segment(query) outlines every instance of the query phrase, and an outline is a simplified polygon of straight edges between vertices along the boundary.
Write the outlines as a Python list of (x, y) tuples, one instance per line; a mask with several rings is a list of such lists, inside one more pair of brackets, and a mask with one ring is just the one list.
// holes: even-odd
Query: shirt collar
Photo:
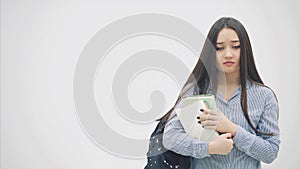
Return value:
[[(241, 93), (242, 86), (240, 85), (242, 84), (240, 84), (235, 91), (231, 97), (228, 101), (229, 102), (225, 101), (225, 100), (224, 96), (222, 94), (218, 92), (217, 91), (216, 97), (217, 97), (221, 100), (226, 103), (228, 103), (237, 96)], [(246, 82), (246, 90), (247, 90), (252, 86), (252, 82), (248, 80)], [(212, 91), (210, 87), (210, 91), (212, 95)]]
[[(247, 90), (253, 85), (251, 81), (249, 80), (247, 80), (246, 83), (246, 90)], [(209, 94), (213, 94), (212, 86), (210, 83), (208, 91)], [(238, 93), (241, 92), (242, 87), (241, 84), (240, 84), (237, 89), (235, 93), (238, 92)]]

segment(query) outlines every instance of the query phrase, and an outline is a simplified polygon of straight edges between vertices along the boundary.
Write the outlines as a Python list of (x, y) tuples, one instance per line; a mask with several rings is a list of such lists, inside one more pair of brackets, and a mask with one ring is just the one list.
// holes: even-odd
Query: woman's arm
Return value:
[(231, 133), (233, 137), (233, 141), (236, 147), (250, 156), (258, 160), (262, 161), (266, 163), (271, 163), (277, 156), (279, 149), (280, 140), (279, 137), (278, 114), (279, 110), (277, 101), (272, 91), (269, 89), (266, 93), (264, 111), (261, 116), (257, 126), (257, 130), (264, 133), (274, 133), (274, 135), (270, 136), (259, 134), (253, 134), (249, 132), (241, 126), (235, 124), (226, 117), (223, 113), (219, 112), (214, 112), (207, 109), (202, 111), (206, 114), (200, 117), (201, 123), (207, 128), (214, 129), (222, 133), (227, 132)]
[(265, 104), (265, 108), (262, 114), (257, 127), (258, 131), (265, 133), (274, 133), (274, 136), (258, 135), (252, 134), (243, 128), (238, 126), (236, 134), (233, 139), (235, 146), (240, 150), (244, 152), (250, 156), (258, 160), (262, 161), (266, 163), (270, 163), (274, 161), (277, 156), (279, 150), (279, 146), (280, 142), (279, 133), (278, 116), (279, 110), (277, 101), (272, 91), (269, 90), (266, 97)]
[(175, 115), (167, 124), (165, 127), (163, 137), (163, 145), (168, 149), (182, 155), (195, 157), (196, 158), (202, 158), (210, 156), (208, 153), (208, 142), (203, 142), (197, 139), (195, 139), (189, 136), (184, 130), (184, 129), (177, 116)]
[[(197, 158), (203, 158), (209, 156), (208, 151), (208, 143), (206, 142), (202, 142), (189, 136), (185, 131), (179, 119), (176, 114), (175, 110), (179, 108), (181, 108), (182, 104), (181, 99), (177, 105), (175, 107), (170, 117), (171, 118), (166, 125), (164, 130), (163, 137), (163, 143), (164, 147), (170, 150), (182, 155), (191, 156)], [(189, 85), (186, 86), (190, 86), (183, 89), (183, 94), (182, 98), (194, 95), (193, 94), (193, 89), (194, 88)]]
[[(181, 100), (175, 107), (171, 115), (171, 119), (165, 127), (163, 137), (163, 145), (168, 149), (182, 155), (191, 156), (196, 158), (200, 158), (209, 157), (209, 154), (226, 154), (230, 152), (233, 146), (233, 142), (231, 138), (227, 138), (232, 136), (228, 133), (217, 137), (214, 141), (208, 142), (204, 142), (194, 138), (190, 137), (185, 131), (183, 127), (174, 110), (182, 106)], [(193, 95), (193, 90), (191, 89), (184, 93), (184, 97)]]

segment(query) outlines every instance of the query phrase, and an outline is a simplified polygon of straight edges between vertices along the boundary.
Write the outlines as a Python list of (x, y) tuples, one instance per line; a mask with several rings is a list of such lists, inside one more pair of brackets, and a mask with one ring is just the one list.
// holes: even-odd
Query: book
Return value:
[(197, 115), (198, 116), (202, 116), (200, 115), (205, 114), (199, 110), (202, 109), (206, 109), (208, 108), (212, 110), (217, 110), (217, 108), (215, 100), (214, 95), (194, 95), (196, 96), (191, 96), (183, 99), (182, 102), (182, 107), (175, 110), (180, 121), (183, 126), (184, 129), (188, 135), (194, 138), (196, 138), (202, 141), (211, 141), (215, 139), (219, 134), (215, 130), (211, 129), (206, 129), (202, 127), (202, 124), (198, 123)]
[(202, 95), (195, 95), (187, 97), (182, 100), (182, 107), (184, 107), (195, 102), (199, 101), (203, 101), (205, 105), (205, 107), (214, 111), (218, 110), (217, 109), (217, 108), (214, 95), (210, 94), (204, 94)]

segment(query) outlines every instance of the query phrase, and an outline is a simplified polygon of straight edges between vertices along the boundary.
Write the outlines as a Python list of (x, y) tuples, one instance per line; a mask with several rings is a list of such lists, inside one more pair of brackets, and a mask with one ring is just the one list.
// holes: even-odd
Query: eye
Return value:
[(219, 51), (225, 48), (221, 47), (216, 47), (216, 50)]
[(236, 45), (238, 46), (233, 46), (234, 49), (239, 49), (240, 47), (240, 45)]

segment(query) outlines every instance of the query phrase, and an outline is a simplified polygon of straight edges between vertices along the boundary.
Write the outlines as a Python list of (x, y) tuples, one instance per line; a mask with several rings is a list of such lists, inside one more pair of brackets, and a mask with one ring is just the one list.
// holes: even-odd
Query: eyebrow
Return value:
[[(231, 40), (231, 42), (236, 43), (237, 42), (241, 42), (238, 40)], [(223, 44), (225, 42), (217, 42), (217, 44)]]

